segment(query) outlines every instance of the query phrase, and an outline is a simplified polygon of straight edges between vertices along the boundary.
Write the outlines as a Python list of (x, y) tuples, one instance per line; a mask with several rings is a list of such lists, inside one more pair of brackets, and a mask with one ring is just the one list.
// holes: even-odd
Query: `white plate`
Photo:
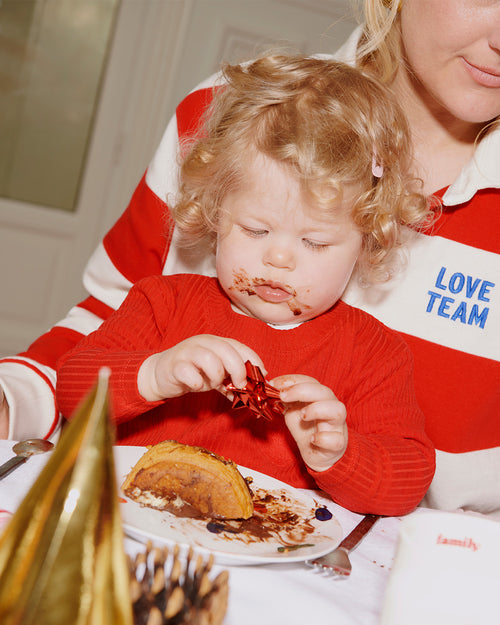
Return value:
[[(328, 507), (332, 501), (315, 491), (299, 490), (266, 475), (243, 467), (238, 467), (243, 476), (253, 478), (251, 486), (254, 491), (265, 490), (284, 502), (281, 507), (300, 516), (300, 520), (295, 524), (293, 533), (286, 531), (266, 539), (258, 539), (247, 534), (210, 533), (207, 529), (207, 520), (183, 518), (142, 506), (126, 497), (120, 489), (120, 505), (124, 530), (127, 535), (142, 542), (149, 540), (170, 546), (178, 543), (185, 552), (190, 546), (200, 553), (213, 553), (217, 563), (239, 565), (302, 561), (328, 552), (338, 545), (342, 536), (342, 529), (335, 517), (325, 521), (316, 520), (314, 512), (317, 508)], [(132, 467), (145, 452), (146, 447), (115, 446), (115, 467), (119, 488)], [(278, 548), (283, 546), (283, 541), (292, 544), (311, 544), (311, 546), (279, 552)]]

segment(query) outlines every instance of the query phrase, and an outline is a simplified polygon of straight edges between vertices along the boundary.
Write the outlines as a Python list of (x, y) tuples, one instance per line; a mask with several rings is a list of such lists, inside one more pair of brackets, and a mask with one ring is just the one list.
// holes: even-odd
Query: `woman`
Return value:
[(374, 304), (374, 295), (348, 298), (353, 303), (364, 301), (363, 307), (389, 325), (402, 332), (414, 353), (417, 393), (427, 421), (427, 430), (437, 449), (437, 470), (426, 504), (447, 509), (466, 507), (500, 515), (500, 496), (496, 481), (500, 467), (500, 429), (496, 415), (500, 401), (500, 316), (499, 303), (500, 160), (500, 3), (471, 0), (405, 0), (397, 6), (392, 6), (388, 17), (380, 2), (368, 2), (366, 12), (372, 47), (386, 27), (389, 35), (372, 55), (368, 44), (360, 64), (391, 84), (408, 118), (413, 135), (414, 171), (423, 181), (424, 190), (443, 199), (443, 213), (431, 236), (423, 236), (411, 250), (408, 271), (392, 294)]
[[(500, 516), (500, 491), (495, 483), (500, 470), (500, 426), (495, 412), (500, 402), (499, 226), (500, 172), (500, 131), (495, 122), (500, 114), (500, 1), (471, 0), (404, 0), (400, 5), (379, 0), (365, 0), (365, 37), (356, 31), (337, 57), (360, 63), (365, 70), (390, 83), (408, 117), (413, 139), (415, 173), (422, 179), (424, 190), (443, 199), (443, 211), (432, 232), (418, 237), (410, 248), (406, 271), (384, 291), (361, 289), (354, 280), (345, 296), (348, 302), (361, 306), (404, 335), (414, 354), (416, 390), (427, 421), (427, 430), (437, 449), (437, 471), (425, 504), (446, 509), (469, 508)], [(71, 312), (67, 319), (35, 342), (25, 354), (0, 363), (0, 371), (11, 414), (5, 401), (2, 416), (3, 434), (13, 438), (49, 434), (57, 428), (58, 418), (53, 395), (55, 361), (83, 335), (96, 328), (123, 300), (131, 284), (146, 275), (187, 271), (214, 274), (205, 254), (185, 256), (176, 248), (174, 240), (159, 235), (164, 219), (164, 203), (176, 189), (175, 166), (179, 136), (187, 135), (212, 97), (208, 82), (181, 103), (152, 163), (125, 212), (92, 257), (84, 279), (91, 296)], [(16, 399), (16, 394), (25, 399), (22, 408)]]

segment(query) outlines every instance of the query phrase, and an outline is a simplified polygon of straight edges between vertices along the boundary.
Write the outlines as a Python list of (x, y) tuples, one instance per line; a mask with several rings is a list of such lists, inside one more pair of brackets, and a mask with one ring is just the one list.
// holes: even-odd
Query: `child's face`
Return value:
[(246, 314), (269, 323), (284, 324), (311, 319), (326, 311), (340, 298), (352, 273), (361, 249), (362, 237), (350, 218), (350, 202), (354, 189), (349, 191), (330, 222), (315, 217), (301, 191), (298, 181), (271, 159), (259, 155), (256, 159), (250, 162), (244, 187), (226, 197), (223, 204), (222, 234), (218, 237), (216, 260), (217, 275), (223, 289), (236, 306)]

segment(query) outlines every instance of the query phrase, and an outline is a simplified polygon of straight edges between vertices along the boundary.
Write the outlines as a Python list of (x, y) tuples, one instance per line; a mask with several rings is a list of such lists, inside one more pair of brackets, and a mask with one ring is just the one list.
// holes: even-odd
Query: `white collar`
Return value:
[[(298, 321), (300, 322), (293, 322), (286, 324), (275, 324), (268, 322), (261, 321), (270, 327), (274, 329), (284, 330), (288, 330), (293, 329), (301, 325), (304, 322)], [(246, 313), (241, 310), (232, 302), (230, 302), (232, 310), (237, 313), (249, 317)]]
[(458, 177), (445, 193), (443, 197), (443, 203), (448, 206), (457, 205), (470, 200), (479, 190), (489, 188), (500, 189), (500, 127), (497, 128), (491, 131), (479, 142), (472, 158), (464, 167)]

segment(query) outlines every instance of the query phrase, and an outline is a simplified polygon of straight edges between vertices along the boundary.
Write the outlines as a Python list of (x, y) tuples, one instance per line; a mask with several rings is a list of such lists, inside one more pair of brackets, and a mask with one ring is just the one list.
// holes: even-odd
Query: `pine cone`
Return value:
[(212, 554), (206, 561), (200, 554), (194, 560), (194, 553), (191, 547), (183, 566), (179, 558), (179, 546), (174, 546), (171, 559), (167, 548), (153, 548), (149, 542), (145, 552), (138, 554), (133, 562), (129, 557), (131, 583), (130, 588), (131, 601), (133, 605), (134, 625), (222, 625), (226, 613), (228, 596), (228, 573), (225, 569), (211, 581), (209, 574), (213, 564)]

